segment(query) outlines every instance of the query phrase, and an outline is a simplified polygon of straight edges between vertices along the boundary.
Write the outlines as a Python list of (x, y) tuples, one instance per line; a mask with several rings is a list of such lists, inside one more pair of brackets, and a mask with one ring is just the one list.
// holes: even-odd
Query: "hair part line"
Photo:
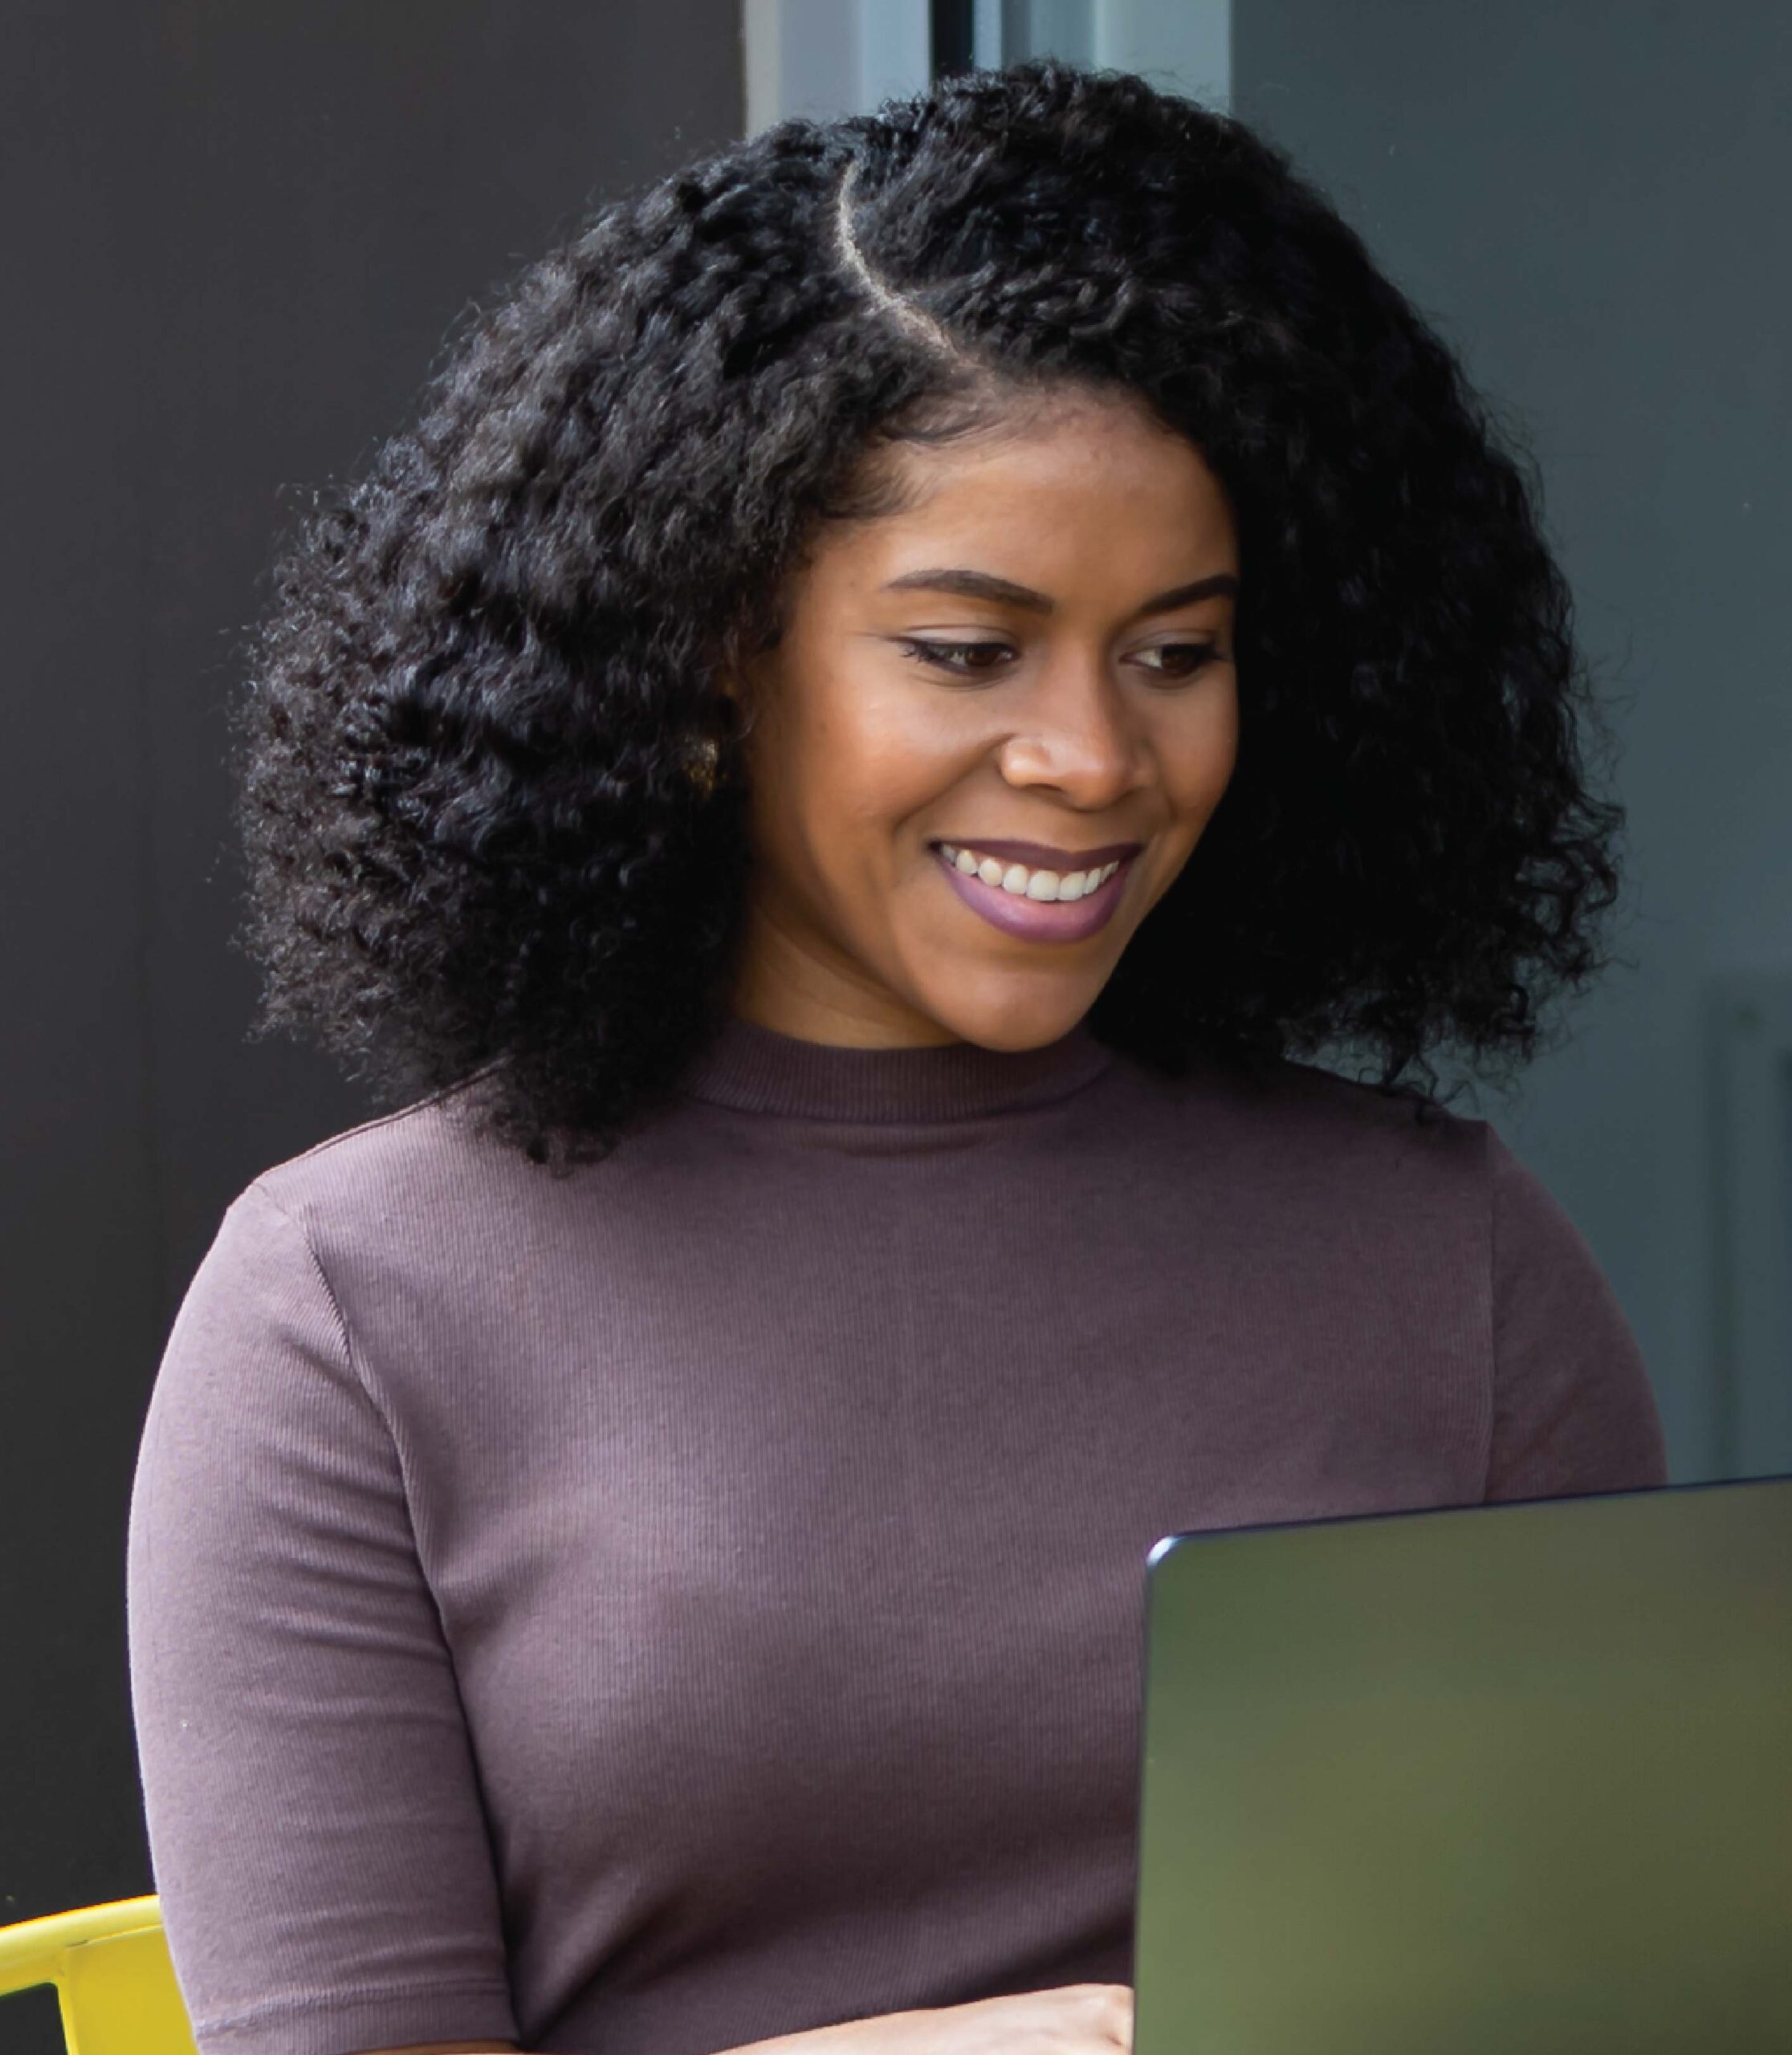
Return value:
[(966, 355), (934, 319), (894, 294), (870, 271), (857, 245), (851, 227), (850, 207), (851, 193), (858, 169), (858, 159), (848, 158), (837, 189), (835, 209), (835, 243), (840, 261), (879, 308), (930, 348), (955, 362), (966, 363)]

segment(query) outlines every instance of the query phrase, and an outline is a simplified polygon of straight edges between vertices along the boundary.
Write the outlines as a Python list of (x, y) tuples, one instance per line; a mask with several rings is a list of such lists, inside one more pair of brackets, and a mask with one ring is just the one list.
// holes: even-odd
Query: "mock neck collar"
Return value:
[(968, 1041), (925, 1047), (862, 1048), (799, 1040), (731, 1013), (687, 1074), (680, 1089), (689, 1097), (747, 1112), (849, 1122), (886, 1124), (962, 1120), (1040, 1105), (1064, 1097), (1101, 1074), (1114, 1058), (1082, 1021), (1053, 1044), (1019, 1052), (996, 1051)]

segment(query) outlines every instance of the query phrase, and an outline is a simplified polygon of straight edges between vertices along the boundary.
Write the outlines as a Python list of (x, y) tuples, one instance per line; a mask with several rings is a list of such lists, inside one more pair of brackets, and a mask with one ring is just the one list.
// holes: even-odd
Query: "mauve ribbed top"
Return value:
[(858, 2016), (1085, 1980), (1130, 1981), (1144, 1560), (1163, 1535), (1215, 1526), (1660, 1484), (1660, 1424), (1633, 1336), (1579, 1232), (1486, 1122), (1449, 1114), (1428, 1128), (1366, 1086), (1290, 1062), (1257, 1083), (1215, 1061), (1165, 1083), (1077, 1030), (1043, 1050), (825, 1048), (733, 1018), (690, 1076), (682, 1104), (564, 1182), (454, 1121), (450, 1093), (341, 1133), (257, 1178), (227, 1211), (175, 1320), (148, 1409), (129, 1511), (130, 1677), (156, 1887), (202, 2055), (316, 2055), (482, 2035), (592, 2055), (696, 2055)]

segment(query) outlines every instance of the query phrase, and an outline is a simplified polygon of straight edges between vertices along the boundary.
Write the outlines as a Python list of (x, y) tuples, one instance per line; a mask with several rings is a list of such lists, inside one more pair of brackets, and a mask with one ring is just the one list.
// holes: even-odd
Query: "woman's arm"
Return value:
[(340, 2046), (418, 2047), (417, 2033), (452, 2034), (462, 2049), (518, 2043), (492, 1852), (450, 1650), (418, 1556), (399, 1458), (372, 1382), (301, 1224), (254, 1184), (230, 1206), (185, 1296), (153, 1389), (137, 1457), (128, 1520), (127, 1620), (132, 1710), (152, 1863), (173, 1965), (200, 2045), (215, 2037), (243, 2055), (282, 2055), (303, 2032)]

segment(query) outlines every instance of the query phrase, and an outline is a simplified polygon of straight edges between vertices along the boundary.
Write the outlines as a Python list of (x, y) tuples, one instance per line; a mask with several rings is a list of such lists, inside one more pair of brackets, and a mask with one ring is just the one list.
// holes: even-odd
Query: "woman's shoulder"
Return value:
[(253, 1223), (280, 1216), (320, 1257), (340, 1251), (352, 1258), (378, 1251), (395, 1261), (408, 1249), (426, 1264), (431, 1250), (444, 1253), (472, 1238), (485, 1241), (540, 1204), (552, 1179), (548, 1172), (480, 1129), (470, 1117), (462, 1086), (446, 1089), (332, 1133), (259, 1171), (232, 1200), (226, 1217), (253, 1232)]
[(464, 1176), (474, 1162), (491, 1155), (491, 1144), (477, 1133), (460, 1110), (463, 1088), (450, 1086), (332, 1132), (257, 1172), (247, 1187), (276, 1204), (299, 1208), (326, 1190), (345, 1191), (414, 1183), (430, 1184), (449, 1177)]

